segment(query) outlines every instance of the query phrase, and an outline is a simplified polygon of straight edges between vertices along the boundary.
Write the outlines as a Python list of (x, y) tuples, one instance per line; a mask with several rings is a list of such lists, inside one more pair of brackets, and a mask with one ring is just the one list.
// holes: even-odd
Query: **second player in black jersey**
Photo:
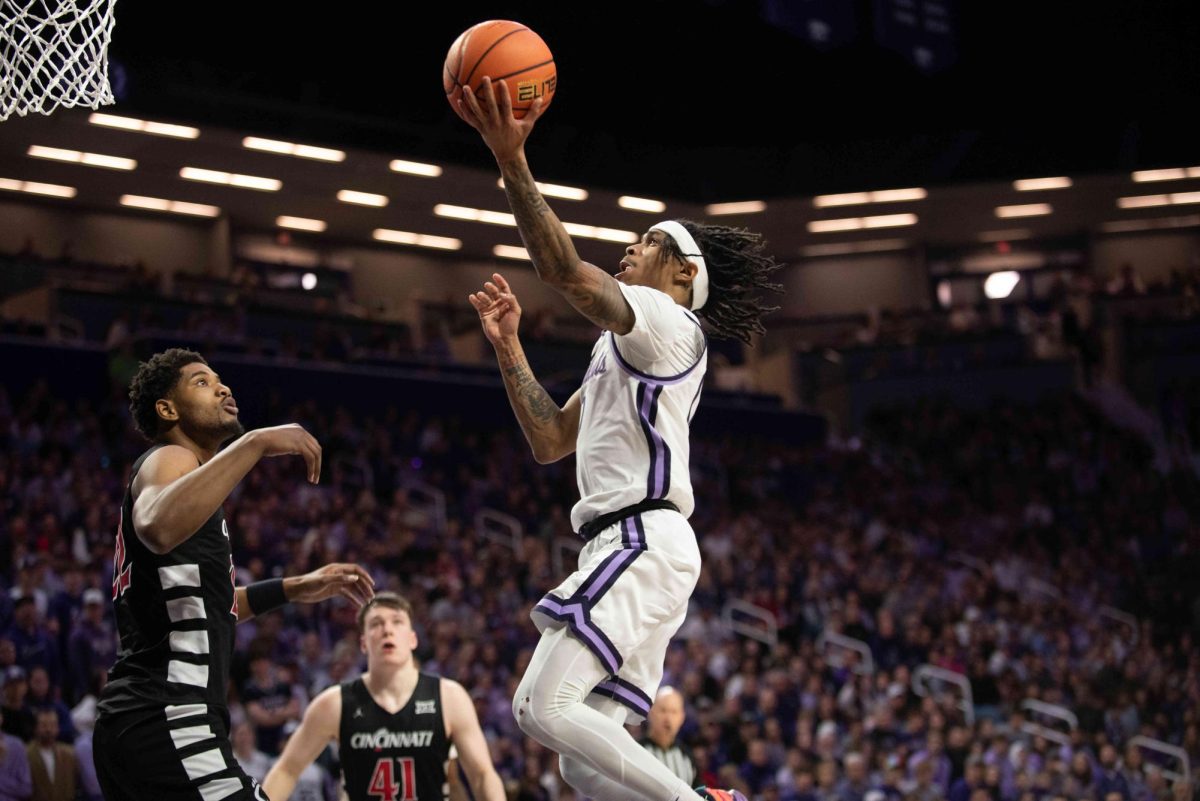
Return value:
[(472, 701), (463, 687), (455, 681), (420, 672), (412, 656), (417, 643), (408, 601), (395, 593), (381, 592), (359, 610), (360, 646), (367, 657), (367, 671), (361, 678), (326, 689), (315, 698), (281, 756), (262, 784), (272, 801), (285, 801), (291, 794), (297, 777), (330, 742), (337, 742), (348, 801), (443, 801), (446, 794), (446, 763), (453, 744), (476, 801), (506, 801), (503, 785), (493, 766)]
[[(132, 466), (117, 529), (112, 593), (120, 640), (118, 656), (98, 703), (99, 713), (93, 736), (96, 771), (105, 798), (204, 801), (261, 799), (261, 792), (232, 757), (226, 701), (235, 624), (291, 601), (313, 602), (339, 595), (361, 605), (373, 596), (371, 576), (355, 565), (333, 564), (303, 576), (269, 580), (245, 587), (235, 587), (230, 534), (221, 505), (247, 472), (263, 457), (299, 454), (305, 458), (309, 480), (316, 483), (320, 472), (320, 447), (312, 436), (295, 424), (244, 432), (232, 394), (198, 353), (172, 348), (142, 364), (130, 387), (131, 409), (137, 428), (155, 444)], [(221, 451), (222, 444), (236, 437), (236, 441)]]

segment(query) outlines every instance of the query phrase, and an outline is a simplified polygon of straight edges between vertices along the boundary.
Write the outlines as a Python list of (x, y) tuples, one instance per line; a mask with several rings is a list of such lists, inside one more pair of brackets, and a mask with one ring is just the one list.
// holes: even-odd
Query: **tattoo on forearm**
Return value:
[(502, 165), (502, 172), (506, 194), (532, 262), (542, 279), (553, 283), (563, 278), (579, 259), (570, 238), (539, 191), (527, 167), (522, 162)]
[(503, 163), (501, 167), (506, 194), (530, 258), (540, 278), (565, 294), (573, 306), (600, 327), (624, 333), (631, 325), (631, 312), (616, 282), (596, 269), (583, 266), (570, 237), (540, 193), (524, 159)]
[(559, 407), (535, 378), (526, 363), (522, 361), (503, 369), (505, 382), (511, 389), (514, 408), (522, 422), (543, 424), (554, 419), (560, 411)]
[(540, 215), (551, 212), (551, 210), (541, 193), (534, 187), (531, 191), (527, 190), (525, 194), (525, 200), (530, 210), (534, 213)]

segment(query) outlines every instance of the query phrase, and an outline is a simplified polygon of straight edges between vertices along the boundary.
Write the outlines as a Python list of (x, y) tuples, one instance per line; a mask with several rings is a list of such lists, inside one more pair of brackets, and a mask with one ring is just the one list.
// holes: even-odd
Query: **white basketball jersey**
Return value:
[(575, 529), (594, 518), (652, 498), (672, 501), (687, 518), (695, 508), (689, 472), (689, 428), (700, 397), (707, 361), (706, 338), (695, 316), (658, 289), (619, 285), (636, 316), (633, 331), (622, 336), (605, 331), (595, 345), (581, 389), (581, 414), (576, 446), (577, 478), (581, 499), (572, 510), (572, 524)]

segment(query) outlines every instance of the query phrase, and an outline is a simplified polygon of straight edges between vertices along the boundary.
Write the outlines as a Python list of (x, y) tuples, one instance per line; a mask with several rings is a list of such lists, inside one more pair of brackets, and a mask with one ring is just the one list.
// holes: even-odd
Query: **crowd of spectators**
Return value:
[[(1192, 786), (1176, 778), (1179, 762), (1137, 745), (1140, 736), (1178, 747), (1200, 766), (1200, 487), (1194, 472), (1155, 470), (1149, 447), (1071, 395), (1030, 407), (1001, 404), (977, 413), (929, 402), (878, 412), (860, 438), (803, 448), (700, 431), (694, 441), (695, 528), (706, 560), (690, 613), (668, 656), (664, 681), (682, 690), (688, 715), (680, 736), (693, 751), (702, 781), (778, 801), (1190, 801)], [(423, 668), (461, 681), (473, 696), (498, 769), (516, 800), (572, 799), (551, 755), (516, 729), (509, 700), (537, 640), (528, 609), (573, 563), (567, 512), (576, 495), (572, 461), (539, 467), (531, 459), (515, 425), (497, 430), (396, 408), (376, 418), (276, 400), (262, 419), (299, 422), (317, 435), (325, 450), (325, 475), (315, 487), (286, 458), (262, 462), (234, 492), (227, 507), (240, 583), (314, 568), (330, 561), (357, 561), (415, 604)], [(18, 398), (0, 391), (0, 651), (5, 743), (0, 745), (0, 800), (30, 797), (18, 763), (37, 759), (48, 728), (76, 753), (81, 795), (98, 798), (89, 751), (95, 697), (116, 648), (109, 598), (113, 536), (128, 466), (140, 451), (119, 396), (66, 403), (40, 384)], [(240, 626), (230, 701), (238, 758), (264, 773), (313, 695), (363, 669), (351, 607), (333, 604), (291, 607)], [(722, 621), (729, 601), (749, 602), (769, 614), (775, 629), (736, 634)], [(515, 517), (523, 532), (516, 541), (481, 536), (475, 521), (485, 508)], [(965, 704), (955, 686), (913, 683), (923, 664), (969, 679), (973, 703)], [(1069, 709), (1078, 721), (1073, 729), (1026, 707), (1028, 700)], [(332, 795), (337, 762), (327, 753), (311, 786)], [(835, 643), (864, 642), (871, 659)]]

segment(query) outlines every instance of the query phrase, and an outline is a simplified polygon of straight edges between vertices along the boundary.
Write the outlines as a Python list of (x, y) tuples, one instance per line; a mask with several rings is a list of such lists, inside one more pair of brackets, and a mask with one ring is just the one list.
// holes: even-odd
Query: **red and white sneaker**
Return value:
[(736, 790), (726, 790), (712, 789), (702, 786), (694, 789), (700, 796), (707, 801), (747, 801), (746, 797), (740, 792)]

